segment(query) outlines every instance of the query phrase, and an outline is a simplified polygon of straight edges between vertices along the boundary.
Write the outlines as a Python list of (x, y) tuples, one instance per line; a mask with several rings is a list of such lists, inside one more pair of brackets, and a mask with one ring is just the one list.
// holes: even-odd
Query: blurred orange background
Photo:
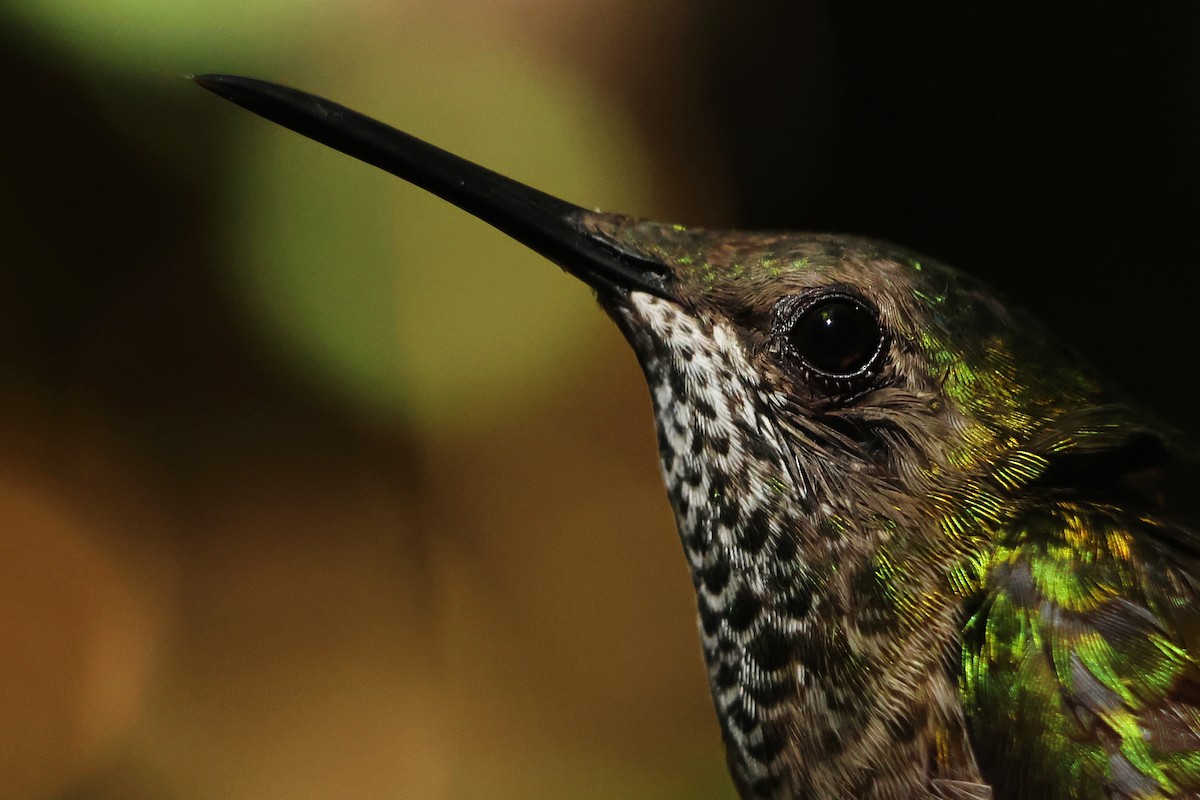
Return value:
[[(1185, 311), (1170, 269), (1148, 269), (1128, 281), (1131, 252), (1141, 265), (1191, 264), (1197, 203), (1196, 13), (1047, 23), (1015, 67), (1008, 45), (1025, 26), (964, 15), (908, 18), (826, 4), (601, 0), (223, 1), (98, 0), (57, 4), (18, 0), (0, 8), (0, 167), (0, 800), (123, 798), (732, 798), (694, 631), (692, 589), (657, 473), (650, 406), (635, 360), (582, 286), (489, 228), (417, 190), (256, 118), (186, 83), (183, 73), (215, 71), (255, 75), (320, 93), (572, 202), (690, 224), (815, 227), (886, 236), (959, 262), (1019, 298), (1122, 381), (1186, 426), (1196, 377), (1171, 346)], [(1123, 125), (1100, 124), (1111, 108), (1123, 109)], [(1130, 58), (1108, 68), (1117, 44)]]

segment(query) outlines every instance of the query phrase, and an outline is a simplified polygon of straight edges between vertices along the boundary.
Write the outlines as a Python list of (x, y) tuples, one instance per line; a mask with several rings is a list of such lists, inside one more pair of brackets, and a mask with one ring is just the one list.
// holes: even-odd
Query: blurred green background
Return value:
[(634, 360), (584, 288), (484, 225), (406, 185), (238, 110), (183, 81), (187, 72), (233, 71), (292, 84), (330, 97), (573, 202), (691, 224), (832, 229), (891, 238), (974, 271), (1041, 316), (1131, 392), (1188, 429), (1197, 392), (1193, 283), (1200, 169), (1200, 16), (1186, 2), (1111, 15), (1049, 11), (1036, 18), (949, 6), (918, 11), (855, 3), (586, 0), (43, 2), (12, 0), (0, 7), (0, 724), (0, 798), (731, 798), (692, 622), (692, 590), (657, 474), (650, 407)]

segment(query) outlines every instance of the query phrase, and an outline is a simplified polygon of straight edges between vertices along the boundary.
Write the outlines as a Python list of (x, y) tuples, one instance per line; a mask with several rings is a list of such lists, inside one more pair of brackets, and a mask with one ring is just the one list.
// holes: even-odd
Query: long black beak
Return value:
[(669, 271), (666, 265), (623, 250), (583, 228), (580, 221), (588, 211), (508, 178), (431, 145), (345, 107), (304, 92), (263, 81), (231, 75), (194, 75), (195, 83), (259, 115), (413, 183), (485, 221), (554, 262), (601, 292), (641, 291), (671, 300)]

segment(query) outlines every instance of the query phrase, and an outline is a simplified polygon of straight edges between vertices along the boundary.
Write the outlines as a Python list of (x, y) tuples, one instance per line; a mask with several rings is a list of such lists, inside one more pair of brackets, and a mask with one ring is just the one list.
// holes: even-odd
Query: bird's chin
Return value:
[(605, 313), (614, 323), (635, 352), (639, 360), (645, 368), (648, 360), (662, 359), (669, 344), (663, 339), (661, 331), (664, 317), (684, 314), (675, 303), (642, 292), (632, 291), (611, 291), (600, 289), (597, 293), (597, 301)]

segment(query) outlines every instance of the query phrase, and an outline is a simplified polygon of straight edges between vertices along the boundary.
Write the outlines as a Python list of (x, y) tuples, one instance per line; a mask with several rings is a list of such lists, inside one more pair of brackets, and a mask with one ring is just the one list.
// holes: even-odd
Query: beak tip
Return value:
[(183, 75), (184, 79), (188, 80), (201, 87), (207, 89), (212, 90), (221, 76), (213, 74), (201, 73), (190, 73)]

